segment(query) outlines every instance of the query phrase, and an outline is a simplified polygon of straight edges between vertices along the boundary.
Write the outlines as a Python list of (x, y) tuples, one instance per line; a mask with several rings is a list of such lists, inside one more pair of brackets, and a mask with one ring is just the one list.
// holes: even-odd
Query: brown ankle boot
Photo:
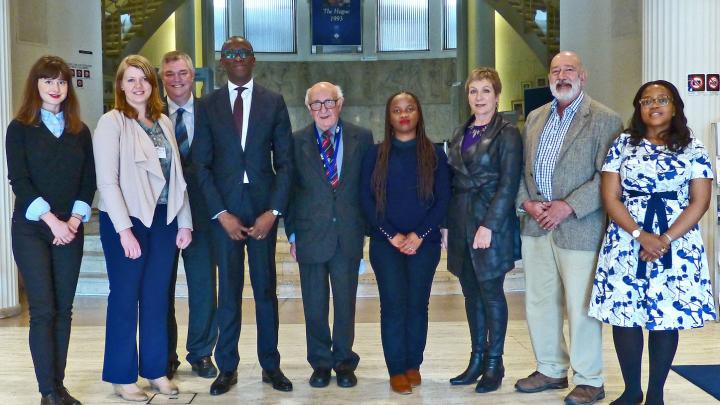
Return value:
[(405, 374), (411, 387), (415, 387), (421, 385), (422, 380), (421, 375), (418, 369), (409, 369), (407, 370), (406, 370)]
[(412, 389), (409, 381), (405, 374), (398, 374), (390, 377), (390, 385), (393, 391), (399, 394), (404, 395), (412, 393)]

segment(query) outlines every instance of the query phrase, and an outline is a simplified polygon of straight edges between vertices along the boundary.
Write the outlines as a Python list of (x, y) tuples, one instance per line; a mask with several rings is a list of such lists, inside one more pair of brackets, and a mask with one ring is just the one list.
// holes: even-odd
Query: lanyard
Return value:
[[(340, 147), (341, 138), (342, 130), (342, 124), (339, 120), (335, 128), (334, 143), (334, 157), (337, 161), (337, 157)], [(315, 133), (319, 151), (322, 160), (326, 169), (330, 169), (330, 163), (327, 157), (322, 150), (322, 135), (318, 131), (316, 126), (316, 130)], [(337, 164), (336, 169), (337, 171)]]

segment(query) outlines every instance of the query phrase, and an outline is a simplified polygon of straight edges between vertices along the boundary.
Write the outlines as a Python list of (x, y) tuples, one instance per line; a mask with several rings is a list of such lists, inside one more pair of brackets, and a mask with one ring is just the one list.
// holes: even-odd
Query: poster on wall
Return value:
[(361, 0), (312, 0), (311, 16), (312, 34), (312, 53), (351, 52), (362, 52), (362, 19)]
[(690, 93), (705, 92), (705, 74), (688, 74), (688, 92)]
[(77, 89), (82, 89), (86, 87), (87, 83), (91, 78), (90, 72), (92, 68), (92, 64), (67, 63), (73, 74), (75, 83), (74, 84)]

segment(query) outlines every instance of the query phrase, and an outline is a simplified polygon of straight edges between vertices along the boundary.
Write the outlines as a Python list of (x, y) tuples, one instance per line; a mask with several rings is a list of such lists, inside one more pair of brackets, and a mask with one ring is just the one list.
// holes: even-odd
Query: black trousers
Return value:
[[(357, 293), (359, 260), (347, 259), (338, 246), (332, 258), (328, 262), (313, 264), (299, 264), (301, 287), (306, 328), (307, 346), (307, 359), (313, 369), (322, 368), (340, 370), (355, 370), (360, 358), (352, 349), (354, 338), (356, 294)], [(330, 286), (332, 286), (333, 298), (333, 323), (332, 336), (328, 323)]]
[[(241, 316), (242, 292), (244, 284), (244, 265), (246, 249), (248, 257), (249, 271), (256, 309), (257, 339), (257, 351), (260, 364), (264, 370), (273, 371), (280, 367), (280, 355), (277, 348), (278, 342), (278, 303), (276, 289), (276, 276), (275, 253), (277, 230), (277, 222), (263, 240), (248, 238), (243, 241), (232, 241), (217, 220), (213, 222), (213, 238), (217, 250), (218, 270), (218, 305), (216, 317), (219, 332), (215, 353), (215, 359), (220, 372), (228, 372), (236, 370), (239, 362), (238, 344), (242, 321)], [(247, 226), (251, 226), (256, 218), (241, 215), (240, 220)]]
[(211, 356), (216, 343), (218, 333), (215, 317), (217, 305), (216, 282), (216, 262), (212, 245), (212, 233), (208, 230), (195, 230), (192, 235), (192, 242), (186, 249), (177, 251), (175, 258), (170, 288), (168, 322), (168, 357), (169, 361), (178, 361), (177, 348), (178, 333), (175, 312), (175, 287), (180, 254), (182, 254), (188, 289), (189, 320), (186, 347), (187, 353), (186, 360), (192, 363), (204, 357)]
[(488, 356), (493, 357), (502, 356), (504, 349), (504, 342), (506, 334), (508, 321), (508, 309), (503, 287), (505, 274), (489, 280), (479, 281), (475, 272), (469, 250), (463, 260), (463, 268), (459, 278), (463, 294), (465, 298), (465, 305), (471, 337), (472, 352), (480, 352), (487, 351)]
[(369, 252), (371, 264), (376, 276), (380, 298), (381, 314), (381, 336), (384, 355), (388, 371), (391, 376), (404, 373), (409, 369), (419, 369), (423, 361), (424, 350), (426, 345), (428, 326), (428, 308), (433, 278), (440, 259), (440, 243), (423, 242), (415, 255), (406, 255), (400, 252), (385, 239), (371, 238)]
[(84, 238), (82, 224), (73, 242), (58, 247), (52, 244), (54, 237), (48, 226), (42, 221), (29, 221), (21, 217), (12, 219), (11, 233), (12, 237), (12, 250), (26, 289), (30, 315), (29, 343), (39, 390), (42, 395), (47, 395), (54, 391), (56, 384), (63, 383), (71, 330), (72, 308), (78, 280), (83, 250)]

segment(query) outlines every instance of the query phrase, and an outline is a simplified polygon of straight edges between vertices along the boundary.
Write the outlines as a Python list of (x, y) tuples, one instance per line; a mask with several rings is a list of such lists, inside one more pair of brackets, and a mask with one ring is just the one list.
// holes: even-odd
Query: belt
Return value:
[[(643, 230), (649, 233), (653, 233), (652, 227), (654, 218), (657, 216), (660, 234), (665, 233), (669, 227), (667, 217), (665, 200), (678, 200), (677, 192), (672, 191), (649, 193), (633, 190), (625, 190), (625, 193), (631, 198), (649, 196), (645, 216), (643, 220)], [(641, 279), (647, 279), (647, 262), (643, 261), (638, 258), (638, 263), (636, 273), (636, 278)], [(672, 266), (672, 251), (669, 249), (660, 259), (664, 268), (668, 268)]]

